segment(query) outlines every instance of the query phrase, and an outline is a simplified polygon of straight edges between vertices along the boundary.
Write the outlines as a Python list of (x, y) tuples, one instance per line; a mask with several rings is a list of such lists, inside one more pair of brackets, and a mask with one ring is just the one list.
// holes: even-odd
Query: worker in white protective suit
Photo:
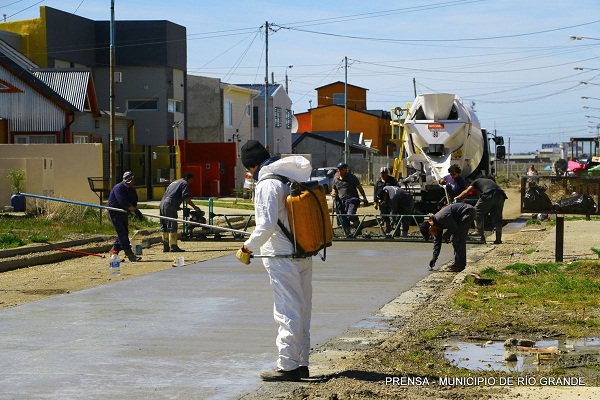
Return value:
[(250, 264), (250, 254), (255, 253), (264, 256), (262, 259), (269, 276), (274, 298), (274, 318), (279, 327), (276, 343), (279, 355), (276, 369), (260, 373), (261, 378), (266, 381), (298, 381), (309, 376), (310, 327), (312, 304), (312, 258), (290, 258), (294, 251), (293, 245), (278, 225), (278, 219), (289, 231), (290, 227), (286, 207), (286, 199), (290, 192), (290, 185), (280, 180), (267, 178), (273, 174), (284, 176), (290, 180), (304, 182), (309, 179), (312, 167), (306, 158), (299, 156), (292, 156), (281, 159), (277, 157), (271, 158), (268, 152), (259, 141), (250, 140), (241, 149), (242, 162), (258, 182), (255, 188), (255, 229), (251, 235), (237, 252), (236, 257), (245, 264)]

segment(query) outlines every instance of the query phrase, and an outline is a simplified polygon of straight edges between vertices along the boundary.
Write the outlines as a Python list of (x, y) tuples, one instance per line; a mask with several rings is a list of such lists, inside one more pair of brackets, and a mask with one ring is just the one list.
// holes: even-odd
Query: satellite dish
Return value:
[(292, 118), (291, 133), (295, 134), (296, 133), (297, 133), (299, 125), (298, 121), (295, 115), (292, 115)]

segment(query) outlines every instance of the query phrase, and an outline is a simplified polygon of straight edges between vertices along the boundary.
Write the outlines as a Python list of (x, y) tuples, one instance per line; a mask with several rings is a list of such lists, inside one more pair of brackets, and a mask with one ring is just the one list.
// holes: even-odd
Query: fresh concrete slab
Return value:
[[(259, 387), (259, 371), (274, 368), (276, 357), (275, 338), (277, 329), (272, 317), (272, 297), (266, 272), (259, 261), (253, 260), (251, 266), (242, 266), (232, 255), (209, 261), (129, 279), (0, 311), (0, 389), (0, 399), (34, 398), (39, 399), (95, 399), (118, 398), (136, 399), (163, 398), (234, 399)], [(314, 286), (312, 335), (313, 347), (317, 348), (368, 317), (428, 274), (427, 264), (431, 256), (431, 243), (394, 243), (336, 242), (327, 252), (327, 261), (314, 258)], [(444, 245), (441, 261), (451, 257), (451, 245)]]

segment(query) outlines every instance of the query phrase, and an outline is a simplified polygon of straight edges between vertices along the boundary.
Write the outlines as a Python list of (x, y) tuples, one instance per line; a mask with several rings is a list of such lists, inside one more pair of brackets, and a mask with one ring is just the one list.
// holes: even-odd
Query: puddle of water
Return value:
[(380, 330), (389, 331), (396, 330), (395, 328), (391, 327), (389, 323), (391, 319), (381, 316), (372, 315), (358, 322), (352, 326), (353, 328), (364, 329)]
[[(472, 370), (483, 370), (513, 372), (537, 372), (549, 369), (553, 362), (545, 362), (539, 358), (537, 353), (533, 353), (518, 351), (514, 348), (509, 350), (516, 353), (517, 361), (504, 361), (504, 352), (510, 348), (504, 348), (504, 342), (497, 341), (490, 344), (482, 343), (455, 341), (449, 343), (444, 357), (457, 367)], [(536, 342), (534, 347), (540, 349), (555, 348), (566, 354), (575, 354), (589, 353), (600, 354), (600, 338), (592, 338), (570, 339), (561, 338), (552, 340), (547, 340)]]

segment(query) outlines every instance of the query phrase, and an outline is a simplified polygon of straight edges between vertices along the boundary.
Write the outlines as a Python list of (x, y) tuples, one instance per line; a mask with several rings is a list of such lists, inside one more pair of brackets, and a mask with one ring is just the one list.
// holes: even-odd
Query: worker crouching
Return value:
[(433, 257), (429, 264), (430, 269), (433, 269), (441, 251), (442, 241), (449, 242), (451, 239), (454, 250), (454, 263), (448, 267), (448, 271), (453, 272), (459, 272), (465, 269), (466, 265), (466, 242), (469, 229), (473, 223), (477, 213), (474, 207), (465, 203), (454, 203), (443, 208), (430, 218), (429, 221), (424, 221), (420, 226), (420, 231), (426, 240), (433, 236)]

